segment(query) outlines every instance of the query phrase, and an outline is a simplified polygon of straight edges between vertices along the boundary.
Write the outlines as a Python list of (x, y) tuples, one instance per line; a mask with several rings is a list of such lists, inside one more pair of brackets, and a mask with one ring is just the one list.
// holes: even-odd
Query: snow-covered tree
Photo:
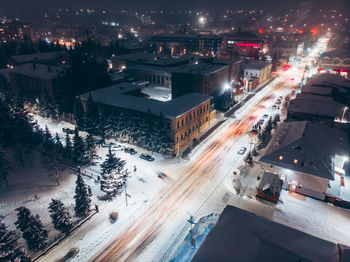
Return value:
[(252, 153), (251, 154), (250, 150), (244, 159), (244, 161), (251, 165), (253, 164), (253, 160)]
[(67, 209), (61, 201), (56, 199), (52, 199), (51, 203), (49, 205), (49, 210), (51, 219), (53, 224), (55, 228), (56, 229), (64, 233), (68, 233), (72, 228), (73, 226), (73, 222), (69, 213)]
[(83, 106), (81, 102), (80, 98), (76, 98), (74, 101), (73, 112), (74, 118), (78, 127), (81, 128), (83, 128), (84, 124), (84, 111)]
[(39, 215), (33, 216), (28, 208), (23, 206), (16, 209), (17, 213), (17, 217), (18, 219), (15, 223), (16, 227), (22, 232), (22, 236), (26, 241), (29, 249), (37, 251), (43, 249), (47, 244), (48, 240), (48, 236), (47, 232), (40, 219)]
[(90, 133), (86, 136), (85, 141), (85, 158), (87, 163), (92, 163), (92, 161), (95, 151), (95, 141), (92, 135)]
[(0, 214), (0, 261), (11, 261), (25, 262), (30, 261), (30, 259), (26, 254), (24, 248), (18, 242), (18, 238), (19, 240), (20, 236), (19, 232), (15, 231), (9, 231), (6, 226), (3, 222), (3, 218)]
[(57, 132), (56, 133), (54, 140), (53, 140), (55, 144), (58, 148), (63, 148), (62, 142), (61, 141)]
[(83, 139), (79, 136), (79, 132), (77, 127), (76, 126), (73, 140), (72, 157), (74, 162), (78, 164), (80, 164), (83, 162), (84, 154), (84, 146)]
[(4, 182), (8, 187), (8, 180), (7, 178), (8, 174), (8, 170), (10, 166), (9, 162), (7, 160), (3, 151), (0, 151), (0, 182)]
[(76, 181), (75, 196), (74, 195), (75, 203), (75, 209), (76, 215), (80, 217), (87, 216), (90, 210), (91, 199), (88, 193), (87, 188), (80, 174), (79, 174)]
[(72, 154), (72, 145), (70, 137), (68, 133), (66, 133), (65, 143), (64, 154), (67, 158), (70, 158)]
[(127, 175), (127, 171), (123, 171), (123, 169), (125, 165), (125, 161), (118, 158), (111, 152), (110, 148), (106, 159), (101, 165), (101, 177), (100, 181), (101, 185), (101, 190), (105, 192), (110, 195), (116, 195), (121, 187), (125, 184), (126, 179)]

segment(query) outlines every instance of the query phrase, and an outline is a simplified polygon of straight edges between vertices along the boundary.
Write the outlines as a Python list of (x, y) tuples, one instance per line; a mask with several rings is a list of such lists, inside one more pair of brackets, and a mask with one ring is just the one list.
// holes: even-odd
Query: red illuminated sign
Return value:
[(237, 45), (237, 46), (248, 47), (260, 47), (260, 44), (246, 43), (240, 43), (238, 44)]

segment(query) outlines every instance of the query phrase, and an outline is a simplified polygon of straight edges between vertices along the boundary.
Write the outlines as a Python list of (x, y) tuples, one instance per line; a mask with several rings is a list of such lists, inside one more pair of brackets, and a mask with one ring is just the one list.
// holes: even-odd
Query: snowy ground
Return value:
[(157, 86), (150, 85), (152, 86), (147, 87), (142, 89), (142, 93), (149, 95), (151, 98), (156, 100), (163, 101), (168, 101), (172, 99), (171, 93), (171, 89), (169, 88)]
[[(291, 80), (291, 76), (297, 72), (287, 72), (261, 90), (236, 113), (236, 119), (231, 119), (216, 131), (203, 143), (196, 148), (189, 160), (180, 159), (180, 163), (175, 159), (164, 159), (157, 157), (156, 161), (150, 163), (140, 159), (139, 154), (132, 156), (121, 151), (116, 153), (118, 157), (125, 159), (129, 170), (133, 171), (133, 166), (137, 165), (137, 173), (131, 172), (127, 185), (127, 193), (131, 196), (128, 200), (128, 206), (125, 205), (125, 194), (118, 196), (111, 202), (101, 202), (95, 197), (100, 194), (99, 184), (94, 182), (98, 172), (98, 167), (88, 169), (94, 178), (85, 180), (92, 188), (94, 195), (93, 203), (100, 204), (100, 213), (96, 215), (59, 246), (39, 261), (54, 261), (63, 256), (72, 247), (78, 247), (81, 251), (72, 261), (86, 261), (90, 259), (109, 261), (168, 261), (174, 254), (187, 235), (189, 228), (187, 220), (191, 214), (197, 220), (212, 213), (220, 214), (226, 205), (230, 204), (269, 218), (273, 220), (329, 240), (350, 245), (350, 236), (344, 233), (350, 231), (350, 212), (319, 201), (283, 192), (281, 196), (282, 201), (275, 205), (264, 201), (254, 199), (253, 194), (257, 176), (247, 175), (242, 179), (244, 188), (242, 195), (237, 196), (232, 187), (232, 171), (242, 164), (243, 157), (236, 152), (243, 146), (249, 148), (252, 139), (247, 133), (263, 114), (273, 115), (272, 105), (278, 96), (285, 96), (300, 79)], [(111, 211), (120, 212), (119, 220), (112, 225), (107, 217)], [(161, 179), (156, 176), (157, 169), (163, 172), (169, 177)], [(104, 157), (107, 152), (107, 148), (100, 148), (97, 155)], [(48, 128), (60, 131), (62, 123)], [(74, 185), (61, 188), (68, 191)], [(40, 121), (41, 125), (46, 121)], [(270, 97), (273, 93), (275, 98)]]

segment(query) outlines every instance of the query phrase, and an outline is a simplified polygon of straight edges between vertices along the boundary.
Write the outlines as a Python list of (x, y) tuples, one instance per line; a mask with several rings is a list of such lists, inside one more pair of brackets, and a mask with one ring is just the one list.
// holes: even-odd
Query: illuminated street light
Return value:
[(225, 91), (230, 89), (231, 87), (232, 86), (228, 83), (225, 83), (224, 85), (224, 89)]
[(205, 24), (205, 19), (206, 21), (205, 17), (201, 16), (199, 18), (199, 23), (203, 25)]

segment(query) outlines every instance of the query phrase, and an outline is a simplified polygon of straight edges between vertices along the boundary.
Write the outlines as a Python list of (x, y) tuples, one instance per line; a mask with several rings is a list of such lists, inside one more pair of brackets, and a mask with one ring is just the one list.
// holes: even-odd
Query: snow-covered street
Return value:
[[(228, 121), (212, 134), (190, 154), (190, 160), (165, 159), (154, 153), (155, 162), (148, 162), (139, 158), (140, 153), (147, 153), (139, 148), (132, 146), (139, 154), (133, 155), (116, 150), (115, 155), (126, 161), (126, 166), (130, 172), (127, 182), (126, 190), (109, 202), (99, 200), (97, 196), (102, 195), (97, 177), (99, 173), (99, 165), (107, 154), (108, 148), (98, 148), (97, 155), (101, 157), (96, 166), (84, 170), (93, 178), (83, 177), (93, 192), (93, 204), (98, 204), (100, 212), (93, 217), (58, 246), (42, 257), (39, 261), (55, 261), (61, 258), (73, 247), (77, 247), (80, 251), (71, 261), (166, 261), (170, 260), (190, 229), (190, 225), (187, 221), (191, 215), (197, 220), (212, 213), (220, 214), (226, 205), (233, 205), (270, 219), (325, 239), (349, 245), (350, 235), (345, 233), (350, 231), (350, 212), (346, 210), (309, 198), (282, 192), (281, 201), (275, 205), (256, 199), (248, 194), (237, 195), (234, 191), (232, 184), (234, 170), (243, 165), (244, 156), (237, 153), (243, 146), (249, 149), (255, 138), (248, 134), (254, 124), (265, 115), (272, 116), (279, 111), (271, 108), (277, 97), (288, 95), (302, 78), (303, 70), (311, 57), (305, 57), (290, 71), (284, 72), (255, 95), (242, 107)], [(63, 122), (56, 124), (38, 117), (36, 119), (41, 126), (47, 125), (51, 132), (57, 132), (63, 140), (62, 127), (68, 127)], [(255, 189), (256, 176), (245, 177), (243, 187), (248, 192)], [(108, 215), (113, 211), (120, 213), (117, 222), (111, 223)], [(67, 183), (61, 190), (66, 193), (74, 190), (72, 184)], [(322, 48), (318, 45), (310, 56), (317, 56)], [(158, 176), (157, 172), (162, 172), (164, 176)], [(133, 173), (134, 165), (138, 170)], [(129, 195), (126, 206), (127, 193)], [(46, 199), (51, 200), (49, 194)], [(61, 198), (58, 191), (57, 197)]]

